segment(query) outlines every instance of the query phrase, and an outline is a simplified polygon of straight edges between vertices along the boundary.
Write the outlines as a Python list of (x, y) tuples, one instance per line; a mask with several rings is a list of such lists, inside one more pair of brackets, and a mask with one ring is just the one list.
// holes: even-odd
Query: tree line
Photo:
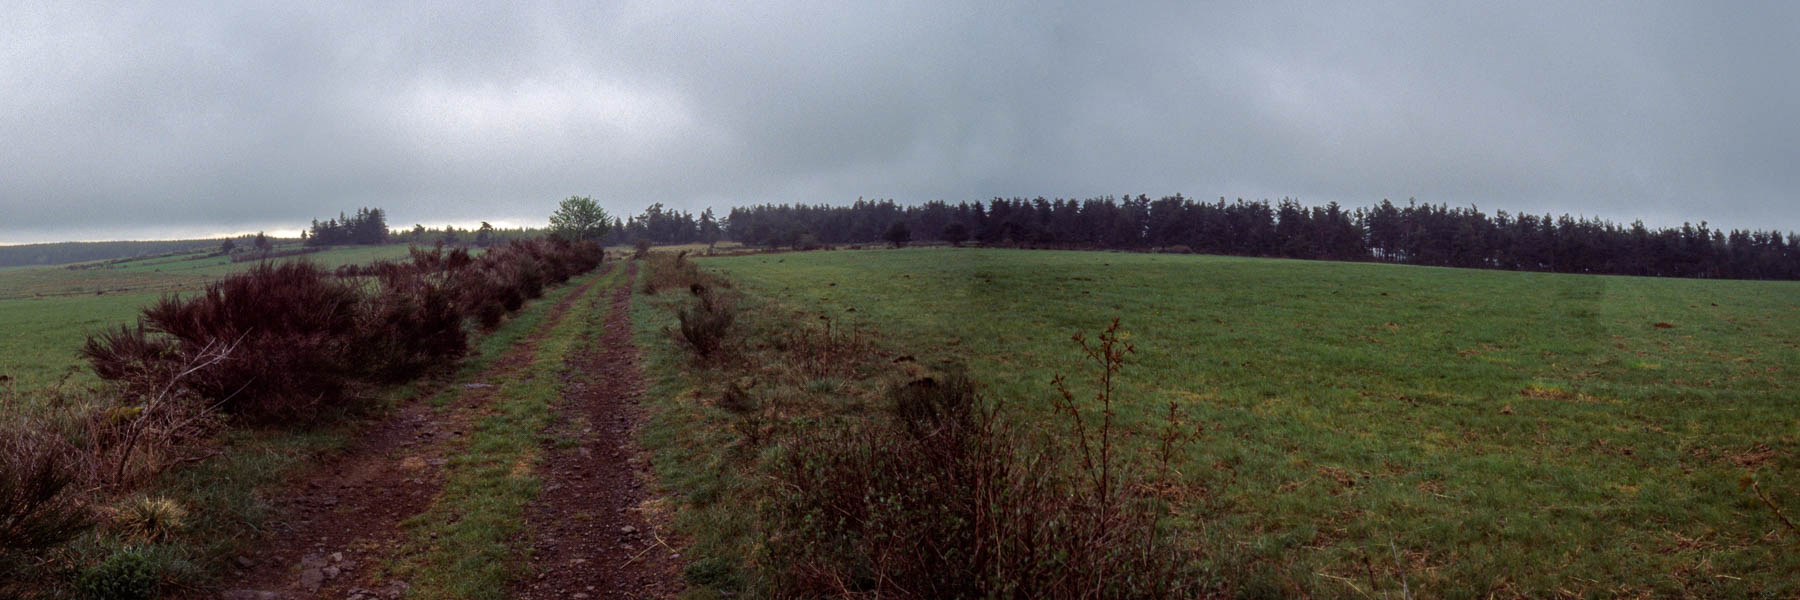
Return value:
[(119, 260), (165, 254), (183, 253), (215, 246), (219, 240), (211, 239), (189, 239), (187, 240), (82, 242), (63, 242), (15, 245), (0, 245), (0, 267), (61, 265), (71, 263), (106, 260)]
[[(1197, 201), (1178, 194), (1152, 199), (1145, 195), (1083, 199), (997, 198), (984, 202), (898, 204), (890, 200), (861, 200), (849, 205), (765, 204), (733, 208), (721, 219), (710, 208), (695, 214), (652, 204), (639, 215), (609, 219), (604, 240), (609, 245), (714, 243), (726, 239), (753, 246), (805, 249), (833, 245), (919, 241), (1008, 247), (1149, 250), (1300, 259), (1387, 262), (1420, 265), (1555, 272), (1736, 279), (1800, 279), (1800, 235), (1773, 230), (1717, 230), (1704, 223), (1652, 229), (1639, 220), (1625, 226), (1598, 218), (1521, 214), (1410, 201), (1401, 206), (1386, 200), (1369, 207), (1348, 208), (1334, 202), (1312, 207), (1296, 201)], [(354, 216), (314, 223), (307, 244), (381, 243), (369, 240), (482, 245), (538, 232), (484, 228), (469, 233), (447, 228), (441, 234), (417, 226), (410, 232), (387, 233), (382, 209), (361, 209)]]
[(308, 230), (302, 232), (302, 238), (306, 246), (349, 245), (347, 244), (370, 245), (387, 243), (390, 233), (387, 226), (385, 210), (378, 208), (359, 208), (354, 216), (345, 216), (342, 212), (337, 219), (328, 219), (323, 223), (315, 219)]
[[(1800, 279), (1800, 235), (1791, 232), (1714, 229), (1705, 223), (1651, 229), (1639, 221), (1623, 226), (1599, 218), (1482, 212), (1479, 208), (1412, 202), (1400, 206), (1386, 200), (1370, 207), (1349, 209), (1334, 202), (1310, 207), (1293, 200), (1200, 202), (1178, 195), (1154, 199), (1140, 195), (1084, 199), (996, 198), (987, 202), (900, 204), (885, 200), (835, 206), (772, 204), (733, 208), (721, 222), (723, 237), (751, 245), (802, 248), (810, 246), (915, 240), (1017, 247), (1125, 249), (1349, 261), (1378, 261), (1419, 265), (1557, 272), (1742, 279)], [(690, 220), (643, 230), (656, 243), (704, 242), (699, 221)], [(680, 221), (688, 215), (659, 210), (646, 216)]]

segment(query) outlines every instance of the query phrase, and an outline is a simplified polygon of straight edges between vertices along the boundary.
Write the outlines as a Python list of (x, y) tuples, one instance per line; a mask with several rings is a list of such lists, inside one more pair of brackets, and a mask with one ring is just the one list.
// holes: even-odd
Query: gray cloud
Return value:
[(1674, 224), (1705, 219), (1726, 227), (1800, 229), (1800, 123), (1799, 44), (1800, 10), (1789, 4), (1589, 3), (1490, 6), (1401, 3), (1086, 6), (1047, 4), (680, 3), (662, 0), (618, 4), (506, 2), (425, 11), (311, 3), (91, 5), (44, 3), (10, 6), (0, 41), (0, 242), (164, 236), (297, 227), (310, 219), (366, 205), (385, 207), (396, 225), (494, 220), (539, 224), (562, 196), (593, 195), (615, 213), (631, 213), (654, 201), (689, 210), (747, 202), (847, 202), (861, 196), (913, 201), (1028, 195), (1076, 197), (1143, 192), (1367, 204), (1386, 198)]

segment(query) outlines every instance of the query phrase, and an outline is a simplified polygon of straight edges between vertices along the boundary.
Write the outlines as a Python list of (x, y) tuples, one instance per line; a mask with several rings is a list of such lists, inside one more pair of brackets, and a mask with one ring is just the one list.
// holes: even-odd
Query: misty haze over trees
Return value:
[(611, 243), (710, 243), (722, 236), (748, 245), (797, 248), (880, 242), (897, 222), (904, 225), (912, 240), (1004, 246), (1182, 251), (1232, 255), (1354, 261), (1378, 261), (1419, 265), (1554, 272), (1741, 279), (1800, 279), (1800, 235), (1772, 231), (1716, 230), (1704, 224), (1652, 229), (1639, 222), (1623, 226), (1597, 218), (1481, 212), (1480, 208), (1409, 202), (1403, 206), (1384, 200), (1373, 207), (1350, 209), (1335, 203), (1310, 207), (1293, 200), (1200, 202), (1178, 195), (1153, 199), (1140, 195), (1079, 200), (1018, 198), (951, 204), (939, 201), (913, 206), (862, 200), (848, 206), (771, 204), (733, 208), (721, 222), (713, 220), (710, 209), (698, 217), (656, 205), (616, 227)]

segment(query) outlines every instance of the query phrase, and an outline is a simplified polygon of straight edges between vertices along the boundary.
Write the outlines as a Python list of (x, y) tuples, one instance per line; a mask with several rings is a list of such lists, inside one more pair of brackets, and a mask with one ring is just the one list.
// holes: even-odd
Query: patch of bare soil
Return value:
[(635, 262), (622, 283), (613, 291), (611, 311), (602, 336), (571, 356), (570, 382), (565, 387), (563, 433), (580, 441), (574, 448), (548, 450), (544, 490), (529, 513), (534, 534), (532, 559), (535, 575), (519, 583), (515, 597), (548, 599), (623, 598), (667, 598), (680, 592), (680, 554), (659, 531), (663, 521), (648, 508), (654, 499), (647, 488), (649, 462), (634, 435), (644, 416), (637, 402), (643, 386), (629, 315)]
[(446, 454), (467, 432), (474, 411), (487, 404), (493, 388), (481, 381), (493, 381), (528, 364), (540, 340), (594, 284), (590, 281), (557, 303), (536, 330), (495, 361), (477, 382), (463, 384), (465, 391), (452, 411), (436, 410), (422, 402), (429, 393), (411, 399), (394, 414), (369, 427), (363, 439), (341, 455), (330, 459), (282, 495), (284, 518), (271, 527), (258, 551), (237, 559), (238, 572), (226, 577), (218, 597), (230, 600), (262, 600), (312, 598), (395, 599), (405, 594), (408, 585), (377, 571), (405, 540), (400, 521), (426, 509), (441, 489)]

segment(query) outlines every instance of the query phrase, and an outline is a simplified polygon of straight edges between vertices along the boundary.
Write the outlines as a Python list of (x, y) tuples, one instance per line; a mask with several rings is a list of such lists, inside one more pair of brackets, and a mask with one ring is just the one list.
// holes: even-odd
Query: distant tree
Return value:
[(486, 247), (493, 242), (494, 229), (490, 223), (482, 221), (476, 234), (475, 241), (476, 246)]
[(305, 244), (311, 246), (321, 246), (345, 244), (379, 244), (387, 242), (389, 234), (384, 210), (377, 208), (359, 208), (353, 216), (347, 216), (341, 213), (337, 219), (331, 219), (321, 222), (315, 219), (303, 237)]
[(895, 220), (887, 229), (882, 237), (896, 248), (904, 247), (911, 240), (911, 234), (904, 221)]
[(572, 196), (560, 202), (558, 210), (550, 217), (550, 228), (553, 234), (572, 241), (597, 240), (605, 236), (608, 230), (609, 216), (590, 197)]
[(699, 241), (708, 245), (709, 253), (719, 240), (722, 232), (710, 206), (702, 212), (697, 225)]
[(460, 237), (455, 227), (451, 225), (446, 225), (443, 236), (439, 239), (446, 245), (453, 246), (460, 244)]
[(226, 238), (220, 245), (220, 252), (229, 255), (236, 249), (236, 244), (234, 240), (230, 238)]
[(943, 229), (942, 238), (956, 247), (960, 247), (961, 243), (969, 239), (968, 227), (959, 221), (948, 223)]

